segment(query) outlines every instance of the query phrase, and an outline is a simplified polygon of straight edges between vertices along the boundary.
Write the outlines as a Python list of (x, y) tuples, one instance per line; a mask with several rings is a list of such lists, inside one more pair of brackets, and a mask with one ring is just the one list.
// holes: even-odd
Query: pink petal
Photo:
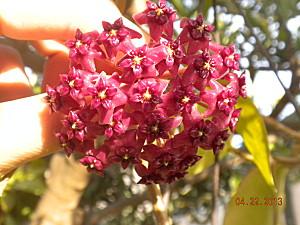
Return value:
[(132, 59), (129, 58), (127, 59), (122, 60), (119, 64), (120, 67), (126, 68), (130, 68), (131, 67), (133, 62)]
[(147, 19), (146, 13), (142, 12), (143, 13), (139, 13), (133, 16), (133, 18), (137, 23), (143, 25), (141, 24), (146, 24), (148, 21), (148, 17)]

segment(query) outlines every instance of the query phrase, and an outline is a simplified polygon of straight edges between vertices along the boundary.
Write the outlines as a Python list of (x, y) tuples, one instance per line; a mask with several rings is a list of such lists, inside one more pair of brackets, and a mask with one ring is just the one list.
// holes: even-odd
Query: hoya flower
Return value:
[(66, 154), (68, 157), (73, 153), (77, 151), (83, 153), (92, 148), (93, 148), (94, 144), (94, 141), (91, 139), (84, 140), (83, 142), (73, 138), (74, 139), (69, 139), (67, 134), (65, 133), (60, 132), (55, 134), (59, 141), (61, 146), (64, 150)]
[(130, 121), (130, 117), (127, 116), (122, 108), (121, 108), (117, 110), (113, 113), (112, 120), (109, 124), (105, 125), (103, 125), (104, 127), (104, 132), (105, 136), (109, 138), (113, 136), (114, 135), (119, 135), (125, 133), (129, 125)]
[(182, 86), (176, 87), (176, 88), (173, 93), (174, 93), (175, 106), (178, 111), (183, 111), (183, 110), (189, 113), (191, 113), (192, 107), (195, 103), (199, 101), (199, 96), (197, 96), (195, 92), (195, 88), (191, 85), (187, 85), (189, 86)]
[(198, 121), (194, 121), (193, 125), (189, 128), (187, 132), (189, 136), (191, 142), (194, 147), (201, 147), (205, 149), (210, 149), (209, 140), (210, 142), (209, 137), (211, 134), (213, 130), (213, 125), (211, 121), (209, 120), (204, 120), (202, 119)]
[(66, 133), (69, 140), (75, 138), (80, 141), (83, 142), (86, 136), (87, 132), (86, 128), (86, 124), (81, 120), (77, 112), (71, 111), (69, 113), (62, 122), (63, 126), (66, 130)]
[(114, 108), (121, 105), (125, 104), (127, 100), (126, 96), (118, 87), (119, 84), (112, 77), (108, 77), (103, 73), (95, 77), (94, 84), (95, 85), (87, 87), (87, 95), (91, 97), (91, 101), (90, 104), (92, 109), (97, 109), (100, 115), (100, 124), (109, 124), (112, 119)]
[(130, 100), (132, 103), (134, 109), (142, 111), (149, 111), (154, 109), (158, 104), (162, 103), (162, 95), (166, 88), (167, 88), (168, 82), (169, 81), (161, 79), (147, 78), (149, 79), (144, 79), (139, 81), (133, 85), (131, 89), (129, 94), (130, 96)]
[(133, 16), (134, 20), (139, 24), (148, 24), (150, 32), (150, 35), (153, 40), (158, 41), (162, 34), (165, 34), (167, 37), (172, 38), (173, 32), (173, 22), (174, 22), (176, 18), (176, 14), (174, 10), (170, 7), (167, 6), (167, 1), (165, 0), (159, 0), (157, 4), (151, 1), (147, 1), (146, 3), (147, 5), (147, 9), (142, 12)]
[(130, 130), (114, 139), (108, 141), (107, 144), (108, 145), (110, 149), (109, 156), (109, 160), (112, 162), (117, 163), (121, 163), (123, 169), (126, 169), (130, 163), (138, 163), (139, 161), (139, 155), (141, 151), (143, 143), (137, 139), (136, 131), (134, 130)]
[(147, 140), (147, 143), (151, 143), (156, 139), (160, 138), (164, 139), (168, 139), (169, 137), (169, 132), (180, 125), (182, 120), (182, 117), (178, 116), (173, 118), (168, 118), (163, 111), (155, 111), (146, 116), (145, 120), (142, 123), (139, 127), (139, 136), (142, 138)]
[(247, 97), (246, 84), (246, 75), (244, 71), (238, 79), (239, 85), (239, 91), (240, 97), (241, 95), (244, 99), (245, 98)]
[(239, 70), (239, 62), (240, 56), (239, 54), (235, 52), (235, 49), (233, 45), (231, 45), (227, 47), (224, 47), (220, 53), (223, 59), (223, 61), (224, 65), (230, 69), (235, 70)]
[[(125, 26), (124, 26), (122, 18), (119, 18), (112, 24), (103, 20), (102, 25), (104, 30), (100, 35), (99, 39), (100, 41), (104, 46), (107, 53), (109, 57), (115, 57), (117, 53), (119, 45), (122, 43), (126, 42), (130, 42), (130, 39), (139, 38), (143, 37), (142, 36), (141, 34)], [(130, 43), (125, 43), (125, 45), (130, 45)]]
[(205, 51), (201, 53), (203, 54), (197, 55), (197, 56), (190, 59), (192, 62), (186, 70), (183, 75), (183, 79), (185, 84), (189, 84), (193, 83), (198, 80), (202, 80), (210, 78), (216, 76), (217, 70), (216, 65), (216, 61), (212, 58), (208, 52), (209, 51)]
[(196, 149), (191, 148), (188, 146), (181, 146), (178, 148), (174, 148), (172, 145), (172, 141), (168, 141), (163, 148), (155, 145), (150, 145), (144, 146), (144, 150), (141, 154), (141, 162), (135, 166), (137, 172), (141, 178), (140, 183), (148, 184), (151, 183), (170, 183), (178, 179), (183, 177), (186, 173), (186, 169), (191, 166), (198, 161), (202, 157), (196, 156)]
[(69, 95), (71, 97), (78, 103), (83, 106), (85, 103), (83, 99), (84, 96), (82, 95), (81, 90), (84, 84), (84, 79), (82, 73), (85, 73), (82, 71), (77, 70), (73, 66), (68, 74), (61, 74), (60, 77), (60, 84), (61, 85), (57, 86), (57, 90), (61, 96), (65, 96)]
[(185, 56), (184, 51), (181, 44), (179, 40), (171, 41), (169, 41), (163, 38), (160, 39), (160, 44), (166, 46), (167, 54), (166, 59), (161, 61), (157, 66), (160, 76), (161, 75), (167, 70), (169, 70), (172, 74), (173, 76), (177, 75), (180, 64), (181, 63), (184, 56)]
[(188, 52), (189, 54), (193, 54), (197, 52), (199, 50), (204, 50), (208, 48), (209, 42), (211, 39), (211, 33), (214, 29), (214, 26), (207, 24), (204, 23), (204, 19), (202, 15), (198, 15), (196, 19), (195, 20), (186, 18), (182, 19), (180, 25), (183, 29), (179, 36), (179, 40), (183, 43), (187, 43), (187, 41), (189, 45)]
[(236, 104), (237, 100), (233, 90), (231, 88), (223, 91), (218, 95), (217, 100), (217, 105), (218, 109), (224, 113), (224, 114), (228, 116), (233, 109), (235, 104)]
[(88, 151), (87, 151), (85, 156), (84, 157), (80, 159), (80, 163), (87, 167), (88, 171), (94, 172), (100, 175), (104, 175), (103, 174), (104, 169), (107, 167), (107, 153), (101, 149), (92, 149)]
[(102, 175), (105, 168), (116, 163), (125, 169), (132, 165), (141, 178), (139, 182), (144, 184), (159, 183), (170, 183), (186, 175), (189, 168), (202, 158), (196, 154), (199, 148), (212, 151), (216, 154), (223, 148), (231, 133), (235, 132), (241, 109), (236, 109), (235, 105), (239, 96), (246, 97), (245, 73), (239, 74), (239, 56), (233, 45), (225, 46), (211, 41), (212, 26), (205, 23), (201, 14), (195, 19), (183, 19), (180, 24), (183, 31), (173, 40), (173, 25), (176, 15), (174, 10), (168, 6), (166, 0), (159, 0), (155, 2), (147, 1), (147, 9), (134, 17), (137, 23), (149, 25), (151, 40), (140, 47), (134, 46), (131, 39), (140, 38), (141, 35), (125, 26), (121, 18), (112, 23), (102, 21), (103, 33), (95, 31), (86, 33), (77, 30), (74, 40), (69, 41), (65, 44), (70, 48), (70, 69), (68, 73), (60, 75), (60, 83), (54, 88), (48, 87), (45, 99), (53, 112), (61, 112), (64, 116), (61, 129), (56, 135), (67, 155), (75, 154), (89, 171)]
[(57, 89), (51, 88), (51, 87), (47, 85), (46, 88), (47, 96), (45, 97), (45, 101), (49, 104), (51, 111), (54, 112), (58, 111), (61, 107), (61, 101), (59, 93), (55, 90)]
[(234, 132), (236, 128), (237, 123), (240, 115), (241, 109), (237, 109), (235, 110), (234, 110), (231, 116), (229, 124), (229, 127), (232, 132)]
[(61, 146), (64, 150), (68, 157), (69, 156), (75, 151), (76, 146), (76, 142), (73, 141), (75, 140), (69, 140), (68, 136), (65, 134), (61, 133), (57, 133), (56, 136), (57, 137), (59, 141)]
[(192, 111), (193, 106), (200, 100), (200, 95), (199, 97), (200, 92), (192, 85), (191, 84), (186, 86), (182, 84), (182, 80), (178, 78), (177, 80), (173, 82), (172, 86), (167, 94), (164, 95), (163, 102), (161, 105), (162, 109), (163, 107), (169, 115), (175, 115), (179, 113), (191, 113)]
[(121, 77), (121, 81), (127, 83), (133, 83), (138, 79), (142, 77), (153, 77), (157, 76), (157, 72), (154, 65), (166, 58), (167, 51), (165, 46), (160, 46), (149, 49), (146, 45), (143, 46), (135, 49), (129, 50), (122, 60), (119, 62), (119, 66), (124, 69), (124, 73)]
[(105, 58), (105, 55), (102, 50), (98, 46), (98, 44), (95, 44), (98, 37), (99, 37), (99, 33), (96, 31), (83, 34), (78, 28), (75, 36), (75, 40), (70, 40), (66, 42), (66, 46), (70, 48), (69, 56), (71, 60), (72, 65), (77, 67), (78, 68), (87, 70), (91, 72), (93, 72), (96, 70), (94, 60), (95, 58), (102, 59), (100, 58)]
[(229, 130), (224, 130), (220, 132), (216, 135), (216, 136), (212, 143), (213, 152), (216, 154), (217, 153), (222, 149), (223, 149), (226, 141), (229, 137), (230, 135), (228, 131)]

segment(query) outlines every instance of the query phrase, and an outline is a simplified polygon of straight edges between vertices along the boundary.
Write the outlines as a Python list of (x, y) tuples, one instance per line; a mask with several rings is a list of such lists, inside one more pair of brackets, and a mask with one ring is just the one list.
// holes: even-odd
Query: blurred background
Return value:
[[(238, 131), (231, 139), (221, 154), (218, 164), (220, 171), (220, 185), (217, 205), (212, 203), (213, 175), (216, 167), (214, 157), (210, 152), (198, 151), (206, 157), (192, 168), (184, 179), (167, 186), (162, 186), (164, 200), (168, 203), (168, 209), (174, 224), (182, 225), (211, 224), (211, 213), (217, 209), (218, 222), (213, 225), (300, 225), (300, 108), (295, 111), (295, 107), (299, 107), (300, 95), (300, 1), (294, 0), (231, 0), (169, 0), (168, 2), (177, 10), (179, 17), (195, 17), (202, 12), (207, 21), (217, 27), (214, 38), (225, 45), (234, 43), (241, 54), (241, 69), (246, 71), (248, 87), (249, 99), (239, 103), (244, 108)], [(91, 225), (141, 225), (151, 225), (155, 224), (152, 214), (152, 207), (145, 186), (136, 184), (137, 176), (132, 170), (123, 171), (118, 167), (110, 168), (103, 177), (89, 174), (71, 158), (67, 160), (63, 153), (58, 154), (34, 161), (16, 170), (12, 176), (0, 200), (0, 224), (7, 225), (78, 225), (84, 224)], [(26, 66), (26, 71), (36, 94), (41, 92), (40, 84), (43, 68), (44, 58), (38, 54), (29, 42), (0, 37), (0, 43), (12, 46), (19, 51)], [(133, 13), (140, 11), (144, 8), (144, 0), (115, 0), (124, 15), (130, 18)], [(276, 198), (277, 207), (272, 203), (267, 206), (247, 206), (241, 201), (250, 202), (250, 198), (257, 198), (262, 202), (269, 198)], [(179, 22), (175, 27), (179, 32)], [(283, 203), (279, 205), (280, 197)]]

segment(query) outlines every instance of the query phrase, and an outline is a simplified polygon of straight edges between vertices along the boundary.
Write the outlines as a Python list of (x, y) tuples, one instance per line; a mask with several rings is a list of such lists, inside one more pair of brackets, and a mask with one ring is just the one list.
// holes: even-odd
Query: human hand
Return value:
[[(0, 0), (0, 34), (11, 38), (25, 40), (32, 40), (32, 43), (41, 54), (47, 57), (44, 68), (43, 87), (47, 84), (55, 85), (58, 80), (58, 74), (67, 72), (68, 68), (68, 49), (61, 44), (67, 39), (71, 39), (74, 35), (76, 29), (79, 28), (84, 32), (99, 29), (102, 20), (113, 21), (120, 17), (121, 14), (117, 7), (109, 0), (91, 0), (86, 3), (77, 4), (73, 2), (58, 0), (47, 1), (30, 0), (26, 1), (10, 0)], [(43, 100), (44, 94), (33, 96), (33, 94), (24, 72), (24, 66), (20, 57), (16, 51), (6, 46), (0, 46), (0, 102), (5, 102), (0, 104), (0, 177), (6, 174), (13, 169), (22, 164), (31, 160), (59, 150), (60, 148), (54, 135), (55, 131), (59, 128), (59, 115), (50, 114), (47, 106)], [(126, 26), (136, 29), (139, 29), (129, 21), (123, 19)], [(103, 64), (104, 69), (112, 69)], [(23, 97), (29, 97), (21, 99)]]

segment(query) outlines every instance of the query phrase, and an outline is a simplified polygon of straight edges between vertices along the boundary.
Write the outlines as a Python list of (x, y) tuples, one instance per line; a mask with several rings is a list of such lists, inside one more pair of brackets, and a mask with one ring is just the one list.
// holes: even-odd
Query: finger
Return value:
[[(65, 40), (73, 37), (76, 29), (78, 28), (85, 32), (100, 29), (101, 20), (113, 21), (122, 16), (115, 4), (109, 0), (91, 0), (83, 2), (72, 2), (65, 0), (54, 0), (50, 1), (30, 0), (25, 1), (15, 0), (0, 0), (0, 25), (1, 23), (0, 33), (9, 37), (17, 39), (35, 40), (46, 39), (56, 39)], [(131, 28), (138, 30), (137, 26), (136, 26), (126, 19), (124, 17), (124, 23)]]
[(1, 139), (0, 144), (0, 177), (6, 174), (17, 167), (32, 160), (49, 154), (59, 150), (60, 149), (58, 141), (54, 134), (60, 129), (60, 121), (61, 115), (57, 113), (51, 114), (48, 106), (43, 99), (46, 96), (44, 94), (2, 103), (0, 103), (0, 135)]
[(16, 50), (10, 47), (4, 45), (0, 45), (0, 98), (0, 102), (8, 101), (33, 95), (32, 89), (25, 74), (24, 70), (24, 66), (21, 57)]
[[(44, 67), (44, 78), (42, 82), (42, 90), (45, 91), (47, 85), (49, 85), (53, 87), (57, 86), (59, 83), (59, 74), (64, 74), (68, 72), (69, 70), (69, 62), (70, 64), (68, 53), (64, 52), (60, 52), (56, 54), (49, 57), (46, 61)], [(107, 73), (107, 74), (111, 74), (114, 72), (120, 72), (120, 69), (115, 65), (108, 60), (96, 60), (95, 63), (96, 63), (97, 71), (99, 72), (103, 71)]]
[(69, 52), (69, 49), (62, 43), (58, 41), (52, 40), (38, 40), (36, 41), (32, 41), (30, 42), (33, 47), (37, 50), (40, 55), (47, 57), (52, 56), (60, 52), (67, 53)]
[(42, 90), (45, 91), (46, 89), (46, 85), (49, 85), (53, 87), (58, 85), (59, 81), (59, 74), (64, 74), (68, 72), (69, 70), (69, 62), (68, 53), (64, 52), (59, 52), (54, 55), (50, 56), (45, 62), (44, 67), (44, 78), (42, 82)]

